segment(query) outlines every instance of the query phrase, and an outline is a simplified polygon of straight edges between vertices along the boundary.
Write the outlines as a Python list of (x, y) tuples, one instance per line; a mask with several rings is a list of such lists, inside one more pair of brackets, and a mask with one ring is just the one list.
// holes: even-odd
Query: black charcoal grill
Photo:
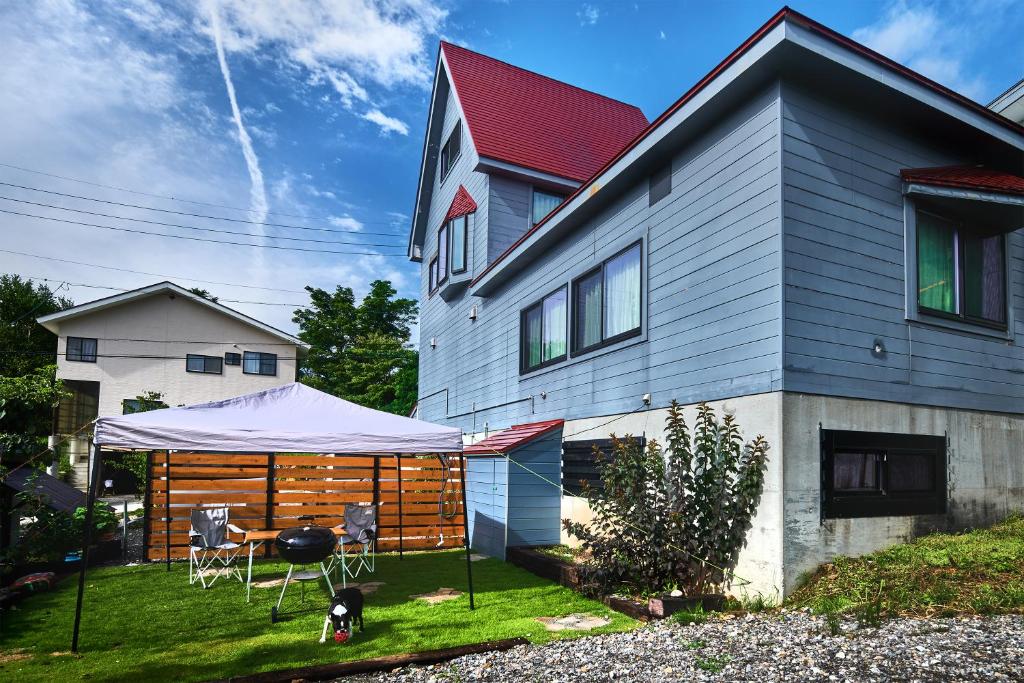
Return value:
[[(288, 571), (276, 606), (272, 608), (272, 623), (277, 622), (280, 615), (280, 609), (287, 587), (293, 578), (300, 582), (301, 592), (300, 602), (304, 602), (304, 581), (319, 579), (321, 574), (326, 581), (330, 594), (334, 596), (334, 589), (327, 569), (324, 563), (332, 554), (337, 544), (337, 538), (332, 529), (313, 524), (289, 528), (280, 532), (273, 543), (281, 558), (290, 563)], [(296, 565), (319, 564), (319, 572), (314, 570), (294, 572)]]

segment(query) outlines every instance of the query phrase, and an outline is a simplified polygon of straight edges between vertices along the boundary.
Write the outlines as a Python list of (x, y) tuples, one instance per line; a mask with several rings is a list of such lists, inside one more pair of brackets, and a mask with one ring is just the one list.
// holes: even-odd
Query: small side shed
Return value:
[(467, 489), (468, 530), (473, 550), (504, 560), (507, 547), (555, 545), (559, 543), (561, 504), (560, 472), (563, 419), (518, 425), (492, 435), (475, 444), (463, 447), (467, 459), (466, 485)]

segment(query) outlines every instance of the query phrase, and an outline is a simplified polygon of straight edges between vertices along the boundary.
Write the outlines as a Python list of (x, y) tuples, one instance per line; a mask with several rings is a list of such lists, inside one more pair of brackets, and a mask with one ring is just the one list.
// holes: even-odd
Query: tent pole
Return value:
[(470, 539), (468, 531), (468, 515), (465, 472), (467, 460), (463, 453), (460, 457), (460, 470), (461, 492), (464, 523), (464, 542), (466, 554), (466, 563), (469, 592), (470, 606), (471, 610), (475, 610), (473, 585), (472, 576), (472, 564), (470, 544)]
[(170, 524), (171, 520), (170, 501), (170, 490), (171, 486), (170, 467), (171, 450), (165, 451), (165, 476), (166, 480), (165, 497), (165, 551), (166, 571), (171, 572), (170, 542)]
[(92, 540), (92, 531), (96, 492), (96, 485), (98, 477), (101, 457), (100, 446), (94, 443), (92, 447), (93, 461), (87, 471), (87, 504), (83, 535), (83, 542), (75, 613), (71, 651), (77, 654), (84, 593), (86, 571), (88, 564), (89, 550)]
[(401, 453), (397, 453), (397, 475), (399, 528), (399, 548), (400, 560), (404, 559), (404, 540), (402, 490), (401, 463)]

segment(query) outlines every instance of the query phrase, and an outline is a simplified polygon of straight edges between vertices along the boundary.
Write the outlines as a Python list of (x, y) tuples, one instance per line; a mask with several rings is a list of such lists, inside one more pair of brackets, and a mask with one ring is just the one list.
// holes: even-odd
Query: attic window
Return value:
[(460, 155), (461, 149), (461, 122), (458, 122), (441, 149), (440, 160), (440, 172), (442, 181), (446, 178)]
[(651, 175), (649, 181), (649, 206), (653, 206), (671, 193), (672, 187), (672, 177), (671, 164), (667, 164)]
[(532, 224), (536, 225), (544, 219), (556, 208), (561, 204), (564, 199), (564, 195), (547, 192), (534, 188), (532, 196)]

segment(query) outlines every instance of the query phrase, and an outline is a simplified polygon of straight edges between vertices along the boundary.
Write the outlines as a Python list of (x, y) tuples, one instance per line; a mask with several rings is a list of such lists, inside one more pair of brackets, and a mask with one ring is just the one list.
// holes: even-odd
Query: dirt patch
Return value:
[[(350, 582), (346, 585), (350, 588), (357, 588), (365, 595), (373, 594), (382, 586), (386, 584), (383, 582), (368, 582), (360, 583)], [(340, 583), (334, 585), (334, 590), (337, 591), (341, 590), (345, 587)]]
[(455, 589), (443, 587), (432, 593), (413, 595), (409, 596), (414, 599), (419, 599), (431, 604), (435, 604), (446, 601), (456, 599), (464, 593)]
[(26, 649), (16, 649), (15, 650), (5, 651), (0, 651), (0, 665), (32, 658), (32, 656)]

